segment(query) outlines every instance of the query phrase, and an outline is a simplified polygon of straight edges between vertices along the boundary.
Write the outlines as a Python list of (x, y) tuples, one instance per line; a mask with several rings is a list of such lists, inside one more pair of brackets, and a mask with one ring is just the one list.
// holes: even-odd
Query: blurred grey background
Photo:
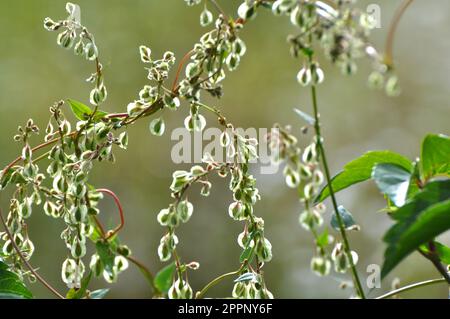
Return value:
[[(418, 156), (422, 137), (429, 132), (449, 134), (450, 44), (450, 2), (443, 0), (418, 0), (413, 4), (401, 23), (396, 39), (395, 53), (403, 94), (397, 98), (388, 98), (381, 92), (368, 90), (366, 81), (370, 68), (369, 62), (361, 61), (358, 75), (346, 78), (326, 61), (321, 62), (326, 74), (326, 81), (318, 90), (326, 142), (333, 173), (337, 172), (345, 163), (369, 150), (386, 149), (394, 150), (411, 158)], [(56, 35), (45, 31), (42, 24), (44, 17), (65, 18), (65, 0), (1, 0), (0, 6), (0, 162), (5, 165), (19, 154), (19, 146), (11, 140), (17, 127), (31, 117), (44, 129), (47, 123), (49, 106), (58, 99), (72, 98), (87, 102), (90, 86), (83, 81), (92, 71), (93, 65), (56, 46)], [(199, 26), (199, 15), (203, 6), (187, 7), (183, 0), (77, 0), (82, 9), (82, 21), (96, 35), (110, 96), (103, 108), (122, 113), (146, 82), (146, 74), (138, 55), (138, 46), (144, 44), (151, 47), (156, 57), (168, 50), (174, 51), (179, 60), (206, 30)], [(229, 75), (225, 82), (225, 94), (222, 100), (210, 102), (222, 109), (230, 121), (241, 127), (271, 127), (274, 123), (293, 124), (296, 135), (300, 135), (301, 121), (291, 112), (294, 106), (309, 112), (311, 107), (309, 93), (298, 85), (294, 79), (302, 63), (290, 57), (285, 37), (293, 30), (288, 21), (261, 10), (257, 18), (246, 26), (241, 36), (248, 46), (248, 52), (237, 71)], [(172, 171), (186, 167), (174, 165), (170, 159), (171, 142), (169, 133), (160, 138), (150, 135), (146, 119), (130, 128), (130, 145), (128, 151), (116, 150), (117, 162), (96, 165), (92, 179), (95, 186), (113, 189), (120, 197), (126, 212), (126, 226), (120, 237), (133, 251), (135, 256), (155, 272), (163, 266), (157, 259), (156, 249), (163, 231), (156, 221), (156, 214), (170, 203), (169, 188)], [(266, 236), (272, 241), (274, 258), (265, 268), (267, 286), (278, 298), (347, 298), (351, 292), (339, 290), (337, 279), (315, 277), (308, 268), (313, 251), (312, 236), (297, 225), (300, 208), (295, 192), (285, 188), (282, 176), (260, 176), (258, 183), (263, 199), (256, 205), (256, 213), (266, 220)], [(190, 273), (190, 282), (198, 290), (215, 276), (238, 268), (240, 249), (235, 241), (242, 225), (229, 219), (227, 211), (231, 198), (226, 181), (215, 180), (211, 196), (205, 200), (192, 191), (190, 199), (196, 207), (192, 221), (181, 227), (179, 251), (184, 261), (196, 260), (202, 264), (200, 270)], [(391, 224), (390, 219), (379, 211), (385, 204), (373, 183), (367, 183), (338, 194), (339, 202), (352, 211), (363, 232), (350, 234), (351, 246), (361, 255), (358, 267), (365, 281), (367, 264), (381, 264), (384, 248), (381, 237)], [(67, 253), (59, 235), (63, 226), (61, 222), (48, 219), (41, 211), (35, 211), (30, 226), (30, 233), (37, 249), (32, 261), (39, 269), (40, 273), (61, 290), (65, 288), (60, 279), (60, 266)], [(438, 272), (420, 256), (414, 254), (403, 262), (371, 296), (377, 296), (390, 287), (390, 281), (397, 276), (403, 284), (438, 277)], [(111, 288), (110, 298), (150, 298), (150, 289), (137, 269), (130, 267)], [(361, 9), (374, 2), (381, 6), (382, 28), (373, 31), (373, 40), (378, 47), (383, 48), (388, 24), (399, 1), (358, 1)], [(420, 289), (404, 297), (444, 298), (448, 296), (448, 287), (443, 285)], [(168, 131), (181, 125), (189, 109), (184, 107), (176, 113), (164, 113)], [(108, 199), (101, 204), (104, 223), (114, 225), (117, 221), (115, 208)], [(210, 291), (211, 298), (230, 295), (232, 282), (225, 282)], [(234, 13), (241, 0), (218, 0), (227, 12)], [(31, 287), (37, 297), (52, 297), (37, 282)], [(4, 193), (1, 200), (3, 211), (8, 207), (8, 194)], [(109, 286), (101, 281), (96, 281), (94, 287)], [(208, 124), (215, 125), (215, 118), (209, 117)], [(443, 240), (449, 245), (450, 239), (447, 235)]]

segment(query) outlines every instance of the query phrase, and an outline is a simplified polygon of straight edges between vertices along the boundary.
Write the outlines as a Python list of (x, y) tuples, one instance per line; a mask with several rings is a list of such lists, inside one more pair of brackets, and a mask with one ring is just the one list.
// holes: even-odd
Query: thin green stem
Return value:
[(336, 197), (332, 185), (331, 180), (331, 176), (322, 139), (320, 119), (318, 107), (316, 88), (314, 85), (311, 85), (311, 92), (314, 112), (315, 122), (314, 128), (315, 128), (318, 149), (319, 149), (323, 166), (324, 167), (327, 184), (330, 191), (330, 195), (337, 220), (339, 225), (339, 229), (342, 237), (345, 252), (350, 262), (353, 280), (357, 294), (362, 298), (365, 299), (365, 295), (351, 254), (351, 251), (344, 224), (344, 223), (339, 212)]
[(446, 282), (446, 278), (439, 278), (441, 279), (437, 279), (429, 280), (413, 284), (397, 289), (376, 298), (374, 299), (386, 299), (394, 296), (406, 291), (412, 290), (416, 288), (423, 287), (439, 283), (443, 283)]
[(136, 266), (137, 266), (149, 283), (152, 288), (155, 295), (161, 295), (161, 291), (155, 286), (154, 281), (154, 277), (151, 271), (144, 265), (140, 262), (134, 258), (130, 256), (127, 257), (127, 259)]
[(219, 13), (223, 15), (226, 20), (229, 20), (227, 14), (225, 12), (215, 0), (208, 0), (215, 8)]
[(208, 290), (216, 285), (226, 278), (229, 277), (237, 275), (241, 270), (241, 267), (240, 269), (236, 271), (223, 274), (218, 277), (214, 279), (210, 282), (199, 292), (197, 294), (195, 297), (195, 299), (200, 299), (205, 295)]

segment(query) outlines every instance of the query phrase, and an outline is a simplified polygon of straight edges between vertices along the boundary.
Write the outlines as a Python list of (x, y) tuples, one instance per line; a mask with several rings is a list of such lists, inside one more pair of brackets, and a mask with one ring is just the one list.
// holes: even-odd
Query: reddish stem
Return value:
[(187, 61), (190, 56), (194, 53), (194, 50), (190, 50), (192, 51), (187, 52), (182, 59), (179, 64), (175, 78), (173, 84), (172, 88), (172, 92), (174, 93), (177, 91), (178, 87), (178, 83), (179, 77), (181, 73), (183, 67)]
[[(124, 226), (125, 222), (123, 210), (122, 206), (118, 197), (114, 192), (108, 189), (97, 189), (98, 192), (106, 194), (110, 196), (114, 199), (115, 203), (119, 210), (120, 222), (120, 223), (113, 231), (109, 231), (105, 238), (107, 240), (109, 239), (119, 232)], [(100, 223), (98, 220), (96, 222)], [(104, 227), (100, 227), (101, 229)]]

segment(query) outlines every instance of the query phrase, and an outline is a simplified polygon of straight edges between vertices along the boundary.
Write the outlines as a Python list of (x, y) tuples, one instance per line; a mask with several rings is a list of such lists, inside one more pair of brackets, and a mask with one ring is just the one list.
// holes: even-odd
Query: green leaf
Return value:
[(450, 176), (450, 137), (443, 135), (427, 135), (422, 144), (421, 158), (422, 164), (422, 172), (424, 179), (428, 180), (431, 177), (438, 175), (445, 175)]
[(87, 120), (92, 113), (92, 110), (86, 105), (78, 101), (70, 99), (68, 99), (68, 101), (72, 110), (72, 111), (76, 118), (80, 120)]
[(387, 164), (377, 164), (373, 169), (372, 173), (372, 177), (377, 185), (379, 189), (382, 193), (387, 195), (395, 205), (395, 206), (400, 207), (404, 205), (406, 200), (407, 195), (409, 188), (411, 177), (411, 173), (398, 165), (385, 163)]
[[(443, 263), (450, 265), (450, 247), (447, 247), (447, 246), (435, 241), (433, 244), (435, 248), (435, 252)], [(425, 244), (420, 247), (421, 250), (427, 253), (430, 253), (429, 245)]]
[[(411, 171), (413, 167), (412, 162), (406, 158), (396, 153), (389, 151), (371, 151), (359, 158), (345, 165), (344, 170), (334, 177), (331, 182), (333, 189), (336, 193), (353, 185), (367, 180), (371, 178), (373, 167), (378, 164), (386, 163), (395, 164), (409, 171)], [(316, 202), (323, 202), (330, 194), (328, 184), (321, 191), (316, 200)]]
[(8, 169), (5, 174), (4, 171), (1, 171), (0, 174), (0, 190), (4, 189), (7, 185), (11, 182), (12, 176), (15, 171), (14, 169)]
[(33, 297), (32, 294), (20, 279), (17, 274), (10, 271), (8, 266), (0, 260), (0, 298), (17, 299), (29, 299)]
[(102, 241), (98, 241), (96, 244), (96, 249), (104, 268), (107, 272), (112, 273), (114, 264), (115, 255), (112, 250), (109, 243)]
[[(339, 206), (338, 209), (339, 214), (344, 224), (345, 229), (349, 229), (355, 226), (356, 226), (356, 224), (351, 213), (346, 209), (342, 206)], [(340, 229), (336, 214), (334, 213), (332, 216), (330, 223), (334, 230), (340, 231)]]
[(294, 112), (298, 115), (309, 124), (311, 125), (315, 125), (315, 119), (313, 117), (306, 113), (296, 108), (294, 108)]
[(167, 293), (171, 286), (173, 282), (173, 280), (174, 274), (176, 270), (176, 266), (175, 263), (171, 263), (158, 272), (154, 280), (154, 284), (157, 289), (162, 292)]
[(88, 275), (81, 281), (81, 285), (79, 289), (77, 289), (71, 288), (66, 295), (66, 298), (69, 299), (81, 299), (84, 297), (91, 279), (92, 277), (92, 271), (90, 271)]
[(106, 289), (101, 289), (90, 292), (90, 298), (93, 299), (103, 299), (109, 291), (109, 289), (105, 288)]
[(423, 190), (415, 195), (407, 204), (397, 210), (392, 216), (396, 224), (392, 226), (384, 237), (384, 241), (388, 244), (385, 254), (385, 258), (382, 270), (382, 277), (384, 277), (403, 259), (423, 244), (434, 240), (436, 236), (450, 229), (450, 180), (444, 181), (437, 181), (427, 184)]
[(256, 275), (253, 273), (245, 273), (243, 274), (237, 278), (234, 282), (239, 282), (252, 281), (256, 280)]
[(253, 254), (254, 248), (251, 246), (247, 246), (243, 251), (240, 256), (240, 263), (242, 263), (246, 260), (251, 261), (251, 258)]
[(329, 245), (329, 235), (328, 228), (325, 228), (325, 229), (322, 234), (318, 236), (316, 240), (316, 244), (320, 247), (324, 249)]
[[(83, 121), (88, 120), (92, 113), (93, 112), (90, 107), (78, 101), (70, 99), (68, 99), (71, 109), (76, 118)], [(94, 121), (97, 121), (103, 118), (109, 114), (105, 111), (97, 110), (94, 117), (93, 118)]]

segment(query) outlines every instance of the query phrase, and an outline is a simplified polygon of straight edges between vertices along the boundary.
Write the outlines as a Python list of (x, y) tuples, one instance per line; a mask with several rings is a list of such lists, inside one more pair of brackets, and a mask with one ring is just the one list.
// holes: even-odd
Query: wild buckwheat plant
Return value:
[[(294, 110), (315, 134), (303, 150), (289, 126), (275, 125), (267, 137), (275, 165), (282, 165), (287, 187), (297, 190), (301, 208), (298, 224), (313, 235), (315, 253), (311, 257), (311, 270), (319, 276), (328, 276), (332, 271), (343, 274), (350, 272), (354, 298), (366, 298), (366, 292), (356, 268), (359, 256), (350, 246), (350, 232), (361, 230), (348, 210), (338, 204), (336, 193), (354, 184), (373, 179), (387, 200), (385, 211), (395, 222), (383, 238), (387, 245), (381, 276), (385, 277), (402, 259), (417, 250), (437, 268), (441, 278), (396, 289), (378, 298), (388, 298), (413, 288), (445, 281), (449, 282), (450, 248), (436, 241), (436, 237), (450, 229), (450, 139), (443, 135), (428, 135), (423, 141), (421, 158), (413, 161), (391, 151), (371, 151), (346, 165), (342, 172), (333, 177), (329, 169), (319, 113), (318, 87), (326, 79), (319, 60), (319, 53), (346, 75), (353, 75), (358, 69), (357, 60), (367, 57), (374, 67), (369, 79), (370, 87), (383, 89), (392, 97), (400, 94), (399, 80), (395, 74), (392, 43), (398, 22), (412, 0), (404, 1), (395, 16), (389, 32), (385, 53), (381, 53), (369, 42), (370, 32), (376, 25), (374, 18), (356, 7), (353, 0), (247, 0), (240, 4), (236, 16), (225, 13), (217, 0), (184, 0), (188, 6), (200, 5), (200, 25), (208, 29), (177, 65), (174, 53), (168, 51), (157, 58), (146, 44), (137, 50), (147, 73), (148, 82), (128, 105), (124, 113), (110, 113), (101, 109), (108, 95), (98, 46), (93, 34), (82, 24), (79, 5), (66, 4), (67, 18), (62, 20), (44, 19), (44, 29), (57, 33), (57, 44), (93, 64), (93, 72), (86, 81), (92, 84), (88, 106), (71, 98), (52, 104), (42, 144), (30, 146), (30, 137), (41, 132), (32, 118), (19, 128), (14, 140), (22, 145), (22, 153), (1, 171), (1, 189), (14, 188), (7, 217), (0, 216), (5, 230), (0, 235), (2, 246), (0, 258), (0, 296), (31, 298), (33, 294), (25, 287), (25, 280), (41, 282), (59, 298), (103, 298), (108, 289), (92, 291), (88, 287), (92, 277), (102, 277), (111, 284), (131, 263), (139, 268), (158, 298), (204, 298), (210, 288), (227, 279), (235, 280), (230, 296), (234, 298), (274, 298), (264, 277), (264, 265), (272, 260), (272, 245), (265, 235), (266, 224), (257, 214), (257, 203), (260, 198), (255, 177), (251, 173), (251, 167), (258, 157), (258, 141), (240, 132), (218, 108), (205, 104), (203, 97), (208, 95), (218, 99), (223, 95), (222, 83), (229, 72), (235, 71), (244, 60), (247, 48), (240, 35), (260, 10), (268, 10), (278, 17), (288, 19), (297, 31), (286, 38), (291, 55), (300, 61), (291, 76), (311, 94), (312, 116), (305, 110)], [(212, 114), (221, 130), (220, 145), (227, 156), (224, 162), (206, 151), (201, 162), (186, 171), (174, 171), (170, 191), (173, 201), (159, 212), (154, 208), (157, 221), (163, 228), (157, 256), (168, 265), (154, 276), (143, 263), (133, 257), (130, 249), (120, 242), (118, 235), (125, 223), (122, 205), (114, 191), (93, 186), (89, 181), (89, 174), (99, 160), (114, 162), (114, 151), (128, 148), (127, 128), (148, 117), (151, 134), (158, 136), (165, 134), (164, 109), (176, 111), (187, 106), (190, 111), (183, 124), (194, 135), (207, 127), (206, 113)], [(230, 202), (227, 214), (242, 225), (243, 231), (235, 236), (241, 250), (238, 269), (217, 277), (201, 289), (191, 287), (187, 273), (199, 269), (201, 263), (191, 260), (196, 256), (181, 257), (177, 229), (190, 221), (195, 206), (187, 196), (193, 185), (200, 185), (200, 194), (207, 197), (212, 186), (210, 177), (215, 174), (229, 181)], [(26, 224), (33, 212), (61, 220), (64, 226), (60, 237), (67, 247), (67, 257), (61, 266), (61, 278), (68, 288), (67, 294), (60, 293), (41, 277), (30, 262), (35, 249)], [(120, 225), (108, 231), (100, 222), (98, 204), (106, 195), (115, 201), (120, 217)], [(331, 229), (324, 227), (324, 215), (328, 212), (323, 200), (331, 198)], [(72, 124), (64, 114), (68, 105), (78, 121)], [(94, 252), (88, 257), (87, 245), (92, 245)], [(168, 77), (174, 73), (174, 81), (169, 83)]]

